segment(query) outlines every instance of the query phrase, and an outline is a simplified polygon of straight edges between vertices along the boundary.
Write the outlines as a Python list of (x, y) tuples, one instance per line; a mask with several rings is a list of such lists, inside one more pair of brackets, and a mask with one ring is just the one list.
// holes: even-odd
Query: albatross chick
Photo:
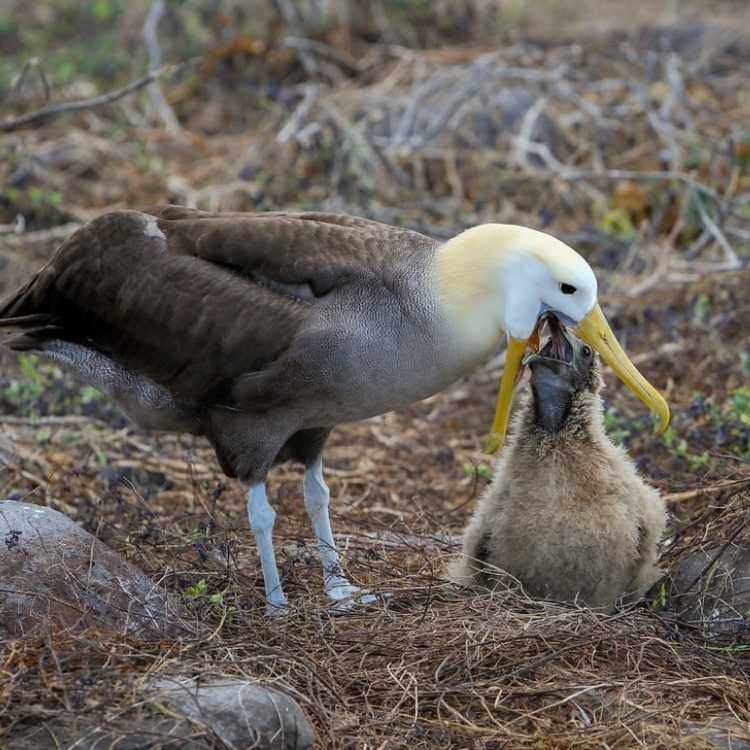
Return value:
[(452, 577), (462, 583), (493, 587), (501, 570), (517, 578), (529, 595), (611, 609), (620, 600), (631, 600), (643, 594), (660, 574), (656, 567), (657, 543), (665, 530), (666, 506), (657, 491), (643, 482), (625, 451), (612, 443), (604, 432), (600, 394), (602, 382), (594, 351), (550, 320), (552, 336), (542, 351), (525, 359), (531, 371), (531, 395), (519, 411), (514, 434), (496, 468), (495, 474), (464, 534), (463, 554), (451, 564)]

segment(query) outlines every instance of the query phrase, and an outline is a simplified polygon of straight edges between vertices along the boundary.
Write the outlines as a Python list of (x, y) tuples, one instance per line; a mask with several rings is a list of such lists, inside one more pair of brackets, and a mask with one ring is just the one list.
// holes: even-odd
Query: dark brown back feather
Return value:
[(416, 250), (434, 245), (433, 241), (418, 233), (365, 219), (330, 213), (314, 212), (297, 213), (287, 212), (213, 214), (175, 206), (150, 211), (168, 237), (170, 252), (195, 256), (227, 268), (235, 268), (249, 275), (258, 274), (286, 284), (308, 284), (316, 296), (323, 296), (333, 289), (355, 281), (378, 278), (384, 280), (398, 268), (403, 246), (408, 243)]
[[(115, 211), (95, 219), (72, 235), (38, 274), (0, 306), (0, 328), (7, 317), (32, 316), (24, 333), (7, 343), (15, 348), (32, 348), (35, 341), (53, 337), (83, 343), (168, 387), (177, 398), (211, 402), (230, 400), (231, 384), (242, 374), (266, 371), (284, 352), (314, 314), (316, 301), (352, 284), (389, 283), (389, 274), (398, 273), (398, 264), (409, 260), (403, 249), (407, 244), (417, 253), (435, 244), (420, 234), (363, 219), (323, 213), (214, 214), (172, 206), (140, 211)], [(150, 215), (155, 218), (166, 239), (144, 231)], [(296, 295), (295, 288), (301, 284), (312, 291), (312, 296)], [(282, 286), (275, 288), (264, 279)]]

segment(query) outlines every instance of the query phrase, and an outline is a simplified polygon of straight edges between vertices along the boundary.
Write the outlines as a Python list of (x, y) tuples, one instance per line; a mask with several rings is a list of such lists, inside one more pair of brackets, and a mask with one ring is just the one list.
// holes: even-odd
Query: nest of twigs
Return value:
[[(740, 630), (713, 632), (671, 606), (669, 580), (657, 585), (646, 603), (607, 616), (568, 604), (530, 600), (516, 581), (508, 579), (493, 593), (466, 592), (453, 587), (445, 578), (445, 564), (459, 550), (458, 535), (486, 477), (468, 474), (465, 465), (480, 458), (471, 411), (449, 437), (443, 422), (466, 397), (461, 386), (404, 415), (393, 415), (335, 432), (328, 458), (335, 530), (351, 577), (362, 586), (390, 595), (378, 604), (335, 615), (322, 594), (318, 557), (300, 499), (301, 473), (293, 467), (276, 471), (270, 490), (279, 511), (275, 539), (292, 611), (282, 619), (265, 616), (262, 579), (246, 521), (240, 487), (222, 480), (208, 447), (199, 441), (152, 437), (90, 417), (7, 417), (3, 427), (4, 483), (24, 499), (49, 504), (66, 512), (184, 599), (188, 617), (200, 624), (200, 637), (146, 642), (107, 632), (59, 633), (40, 640), (23, 639), (2, 644), (2, 715), (7, 737), (23, 736), (23, 729), (40, 720), (80, 732), (102, 726), (126, 738), (150, 710), (142, 695), (145, 676), (182, 674), (260, 679), (294, 695), (316, 727), (321, 747), (675, 747), (679, 737), (686, 747), (710, 747), (714, 737), (741, 736), (750, 716), (748, 640)], [(670, 496), (675, 517), (662, 557), (665, 570), (676, 570), (680, 562), (703, 547), (747, 544), (748, 475), (716, 470), (713, 478)], [(478, 390), (489, 389), (478, 375), (473, 382)], [(433, 445), (414, 445), (417, 433)], [(206, 747), (222, 747), (207, 735)]]

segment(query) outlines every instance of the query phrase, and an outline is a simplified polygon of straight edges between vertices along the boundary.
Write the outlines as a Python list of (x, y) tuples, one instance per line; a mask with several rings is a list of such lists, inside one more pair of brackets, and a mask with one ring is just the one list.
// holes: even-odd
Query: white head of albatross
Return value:
[(665, 400), (634, 366), (615, 337), (597, 301), (597, 281), (591, 268), (582, 256), (563, 242), (543, 232), (515, 225), (485, 224), (468, 229), (445, 243), (439, 250), (436, 262), (437, 288), (450, 317), (468, 338), (489, 341), (497, 337), (499, 330), (507, 333), (508, 345), (488, 450), (494, 452), (503, 446), (514, 389), (527, 348), (538, 349), (539, 323), (552, 314), (564, 325), (575, 328), (578, 336), (596, 350), (624, 383), (658, 416), (660, 432), (667, 429), (671, 413)]

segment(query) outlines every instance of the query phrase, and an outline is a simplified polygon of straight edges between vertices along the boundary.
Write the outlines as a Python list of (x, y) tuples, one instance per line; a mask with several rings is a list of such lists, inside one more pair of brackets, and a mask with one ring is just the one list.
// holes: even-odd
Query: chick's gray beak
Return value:
[(542, 350), (527, 357), (524, 363), (531, 368), (531, 381), (539, 423), (549, 432), (557, 432), (562, 426), (570, 408), (571, 400), (576, 388), (575, 349), (564, 327), (556, 319), (549, 319), (550, 339)]
[(575, 385), (570, 375), (570, 367), (564, 363), (547, 360), (532, 364), (532, 375), (531, 382), (534, 393), (538, 419), (542, 426), (549, 432), (556, 432), (560, 430), (567, 416), (575, 389)]

